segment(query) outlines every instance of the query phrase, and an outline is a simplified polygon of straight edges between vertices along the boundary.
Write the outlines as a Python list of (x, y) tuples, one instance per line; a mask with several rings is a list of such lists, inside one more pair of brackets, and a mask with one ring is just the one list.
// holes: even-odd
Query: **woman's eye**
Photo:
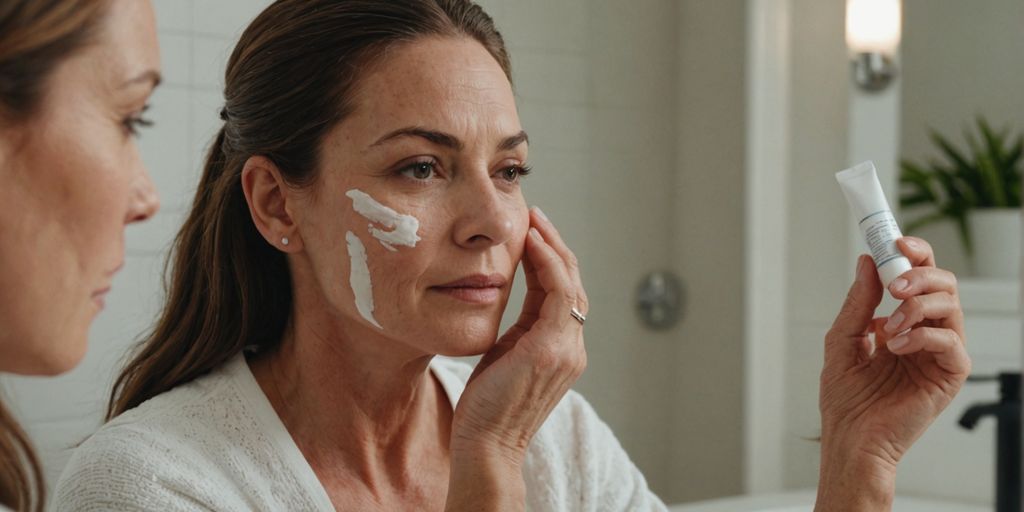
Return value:
[(418, 180), (426, 180), (431, 178), (435, 175), (434, 167), (435, 169), (435, 164), (431, 162), (417, 162), (402, 169), (400, 173), (408, 177)]
[(514, 182), (518, 181), (522, 177), (529, 175), (531, 171), (531, 168), (526, 166), (511, 166), (501, 170), (500, 173), (501, 177), (507, 181)]
[(144, 128), (153, 126), (154, 122), (141, 116), (150, 108), (147, 104), (142, 111), (132, 114), (121, 121), (127, 133), (137, 137), (139, 134), (140, 128)]

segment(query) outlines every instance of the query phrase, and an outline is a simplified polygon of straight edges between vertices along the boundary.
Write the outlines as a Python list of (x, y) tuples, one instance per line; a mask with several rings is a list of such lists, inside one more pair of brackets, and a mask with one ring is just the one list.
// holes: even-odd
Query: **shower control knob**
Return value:
[(642, 278), (636, 292), (636, 308), (641, 321), (648, 327), (654, 330), (662, 330), (670, 328), (679, 320), (684, 301), (684, 290), (681, 282), (675, 275), (669, 272), (652, 272)]

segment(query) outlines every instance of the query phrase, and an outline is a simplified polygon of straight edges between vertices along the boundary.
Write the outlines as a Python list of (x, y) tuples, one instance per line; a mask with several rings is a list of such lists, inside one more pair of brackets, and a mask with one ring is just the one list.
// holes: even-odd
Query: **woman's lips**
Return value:
[[(104, 308), (106, 295), (110, 292), (111, 288), (109, 285), (101, 289), (95, 290), (91, 295), (91, 299), (102, 309)], [(118, 272), (125, 266), (123, 261), (112, 270), (107, 272), (106, 275), (108, 279), (113, 279)]]
[(458, 279), (445, 284), (431, 287), (430, 289), (456, 299), (466, 302), (480, 304), (491, 304), (497, 302), (502, 297), (502, 289), (507, 285), (507, 279), (499, 274), (476, 274)]
[(107, 293), (111, 290), (110, 286), (105, 288), (94, 292), (91, 297), (94, 302), (102, 309), (105, 307), (105, 300)]

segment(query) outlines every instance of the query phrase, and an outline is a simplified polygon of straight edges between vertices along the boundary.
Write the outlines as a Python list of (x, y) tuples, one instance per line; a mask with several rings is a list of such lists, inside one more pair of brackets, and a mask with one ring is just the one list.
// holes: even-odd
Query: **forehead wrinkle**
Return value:
[(481, 47), (482, 56), (459, 53), (456, 61), (437, 59), (433, 48), (429, 54), (414, 44), (389, 48), (384, 58), (376, 61), (365, 70), (366, 74), (356, 82), (351, 115), (341, 124), (349, 124), (345, 139), (357, 144), (362, 153), (385, 133), (405, 127), (419, 127), (451, 134), (469, 144), (482, 138), (468, 135), (474, 133), (495, 133), (494, 140), (486, 143), (497, 147), (504, 139), (520, 132), (511, 84), (495, 60)]

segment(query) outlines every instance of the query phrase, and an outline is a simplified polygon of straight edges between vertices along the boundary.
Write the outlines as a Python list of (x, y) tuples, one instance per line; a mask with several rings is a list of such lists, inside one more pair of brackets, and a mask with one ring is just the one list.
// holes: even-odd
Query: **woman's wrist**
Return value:
[(895, 484), (897, 461), (888, 456), (880, 455), (862, 447), (843, 447), (823, 445), (817, 499), (815, 511), (870, 512), (891, 510), (895, 492)]
[(446, 510), (471, 510), (490, 511), (525, 510), (525, 485), (521, 470), (521, 460), (496, 450), (481, 446), (474, 447), (460, 446), (451, 449), (451, 466)]

